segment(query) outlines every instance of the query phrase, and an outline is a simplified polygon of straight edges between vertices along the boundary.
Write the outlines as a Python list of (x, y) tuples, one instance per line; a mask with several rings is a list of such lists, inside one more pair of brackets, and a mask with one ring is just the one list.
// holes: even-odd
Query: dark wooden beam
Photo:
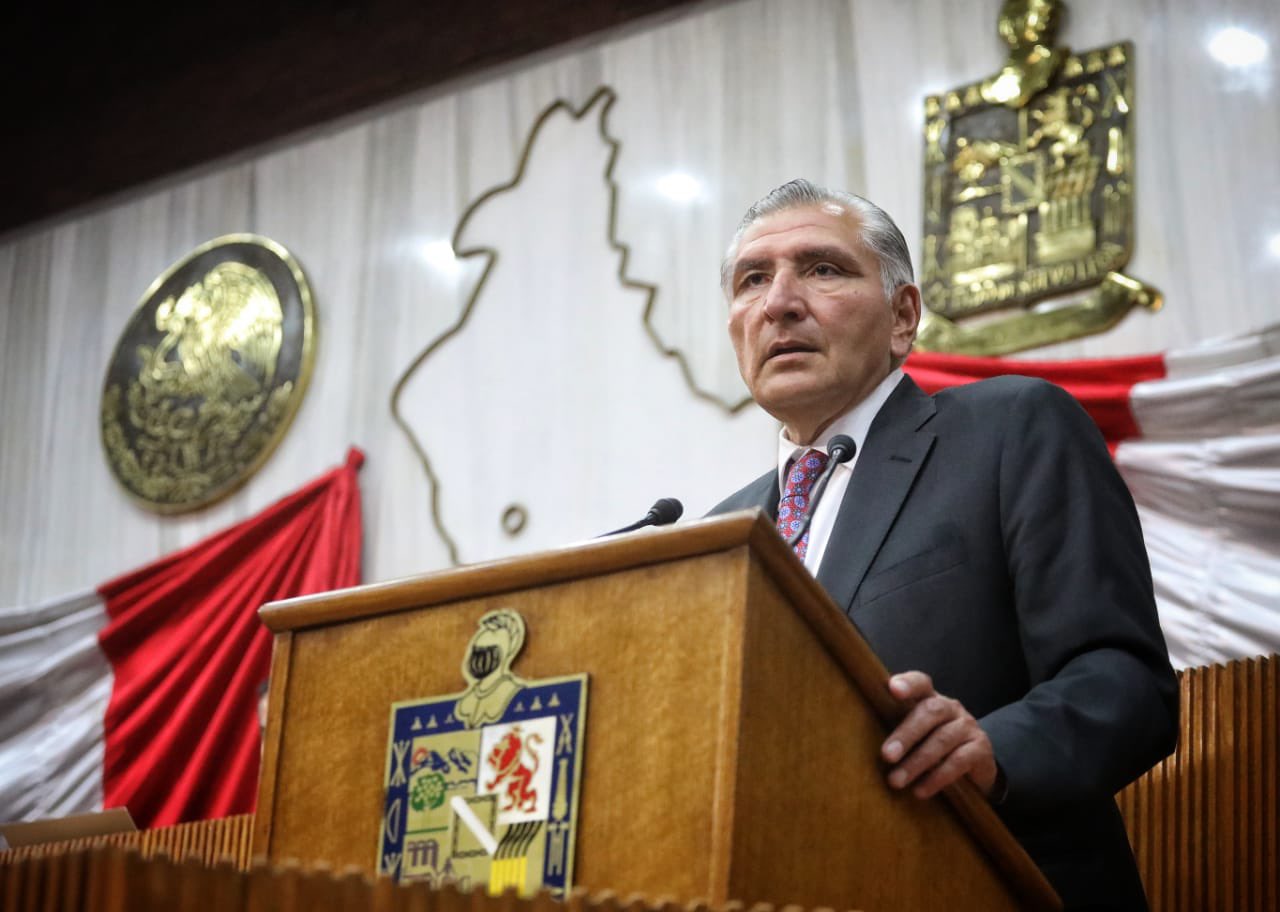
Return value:
[(142, 19), (114, 4), (72, 12), (55, 2), (19, 8), (0, 40), (0, 114), (8, 124), (0, 134), (0, 233), (28, 223), (388, 100), (690, 2), (686, 0), (478, 0), (463, 2), (314, 0), (221, 0), (216, 4), (173, 4)]

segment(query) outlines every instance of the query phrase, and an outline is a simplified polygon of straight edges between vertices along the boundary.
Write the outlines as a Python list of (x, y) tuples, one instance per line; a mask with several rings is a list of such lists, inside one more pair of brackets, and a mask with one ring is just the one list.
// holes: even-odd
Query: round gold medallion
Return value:
[(285, 248), (266, 238), (248, 234), (222, 236), (202, 245), (159, 277), (146, 292), (119, 340), (107, 370), (101, 407), (102, 441), (112, 473), (131, 496), (144, 507), (160, 513), (178, 513), (210, 504), (241, 486), (268, 457), (289, 426), (305, 392), (314, 359), (315, 325), (312, 297), (301, 268)]

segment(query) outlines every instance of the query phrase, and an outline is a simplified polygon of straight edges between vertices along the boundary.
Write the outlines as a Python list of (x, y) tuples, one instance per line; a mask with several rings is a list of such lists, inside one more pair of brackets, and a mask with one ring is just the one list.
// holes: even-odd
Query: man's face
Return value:
[(913, 285), (899, 288), (891, 302), (884, 297), (878, 259), (861, 241), (858, 217), (835, 203), (788, 209), (761, 218), (745, 231), (732, 265), (728, 291), (730, 300), (729, 330), (742, 376), (757, 403), (785, 424), (791, 441), (810, 444), (835, 418), (865, 398), (909, 351), (919, 317), (919, 294)]

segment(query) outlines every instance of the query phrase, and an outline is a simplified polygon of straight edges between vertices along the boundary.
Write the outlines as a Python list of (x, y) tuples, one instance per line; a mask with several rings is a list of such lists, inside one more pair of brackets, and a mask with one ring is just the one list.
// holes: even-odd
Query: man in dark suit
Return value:
[(808, 509), (803, 469), (825, 463), (824, 442), (843, 432), (858, 443), (855, 461), (837, 467), (798, 553), (893, 674), (887, 686), (910, 710), (881, 747), (889, 786), (926, 798), (964, 776), (986, 795), (1070, 908), (1144, 909), (1147, 905), (1113, 794), (1172, 750), (1177, 730), (1177, 687), (1155, 611), (1149, 567), (1136, 510), (1095, 426), (1069, 394), (1043, 381), (1007, 376), (927, 396), (899, 369), (913, 343), (922, 308), (904, 239), (886, 213), (861, 198), (794, 180), (754, 205), (740, 224), (721, 273), (730, 306), (729, 328), (742, 375), (757, 402), (782, 422), (778, 466), (722, 503), (713, 512), (760, 506), (777, 518), (781, 495), (785, 519)]

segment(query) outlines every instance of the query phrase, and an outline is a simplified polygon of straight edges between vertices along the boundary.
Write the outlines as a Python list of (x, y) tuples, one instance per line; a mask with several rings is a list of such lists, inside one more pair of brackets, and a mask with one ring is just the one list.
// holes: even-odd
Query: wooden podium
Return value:
[(376, 871), (391, 704), (461, 691), (460, 664), (479, 617), (496, 607), (516, 610), (527, 622), (528, 637), (513, 670), (533, 679), (587, 672), (590, 684), (574, 882), (591, 890), (721, 903), (729, 900), (876, 910), (1059, 908), (1049, 884), (974, 789), (961, 782), (939, 799), (920, 801), (887, 788), (877, 749), (899, 711), (886, 690), (887, 673), (859, 635), (760, 513), (742, 513), (509, 560), (267, 605), (260, 614), (275, 636), (268, 715), (253, 841), (253, 854)]

